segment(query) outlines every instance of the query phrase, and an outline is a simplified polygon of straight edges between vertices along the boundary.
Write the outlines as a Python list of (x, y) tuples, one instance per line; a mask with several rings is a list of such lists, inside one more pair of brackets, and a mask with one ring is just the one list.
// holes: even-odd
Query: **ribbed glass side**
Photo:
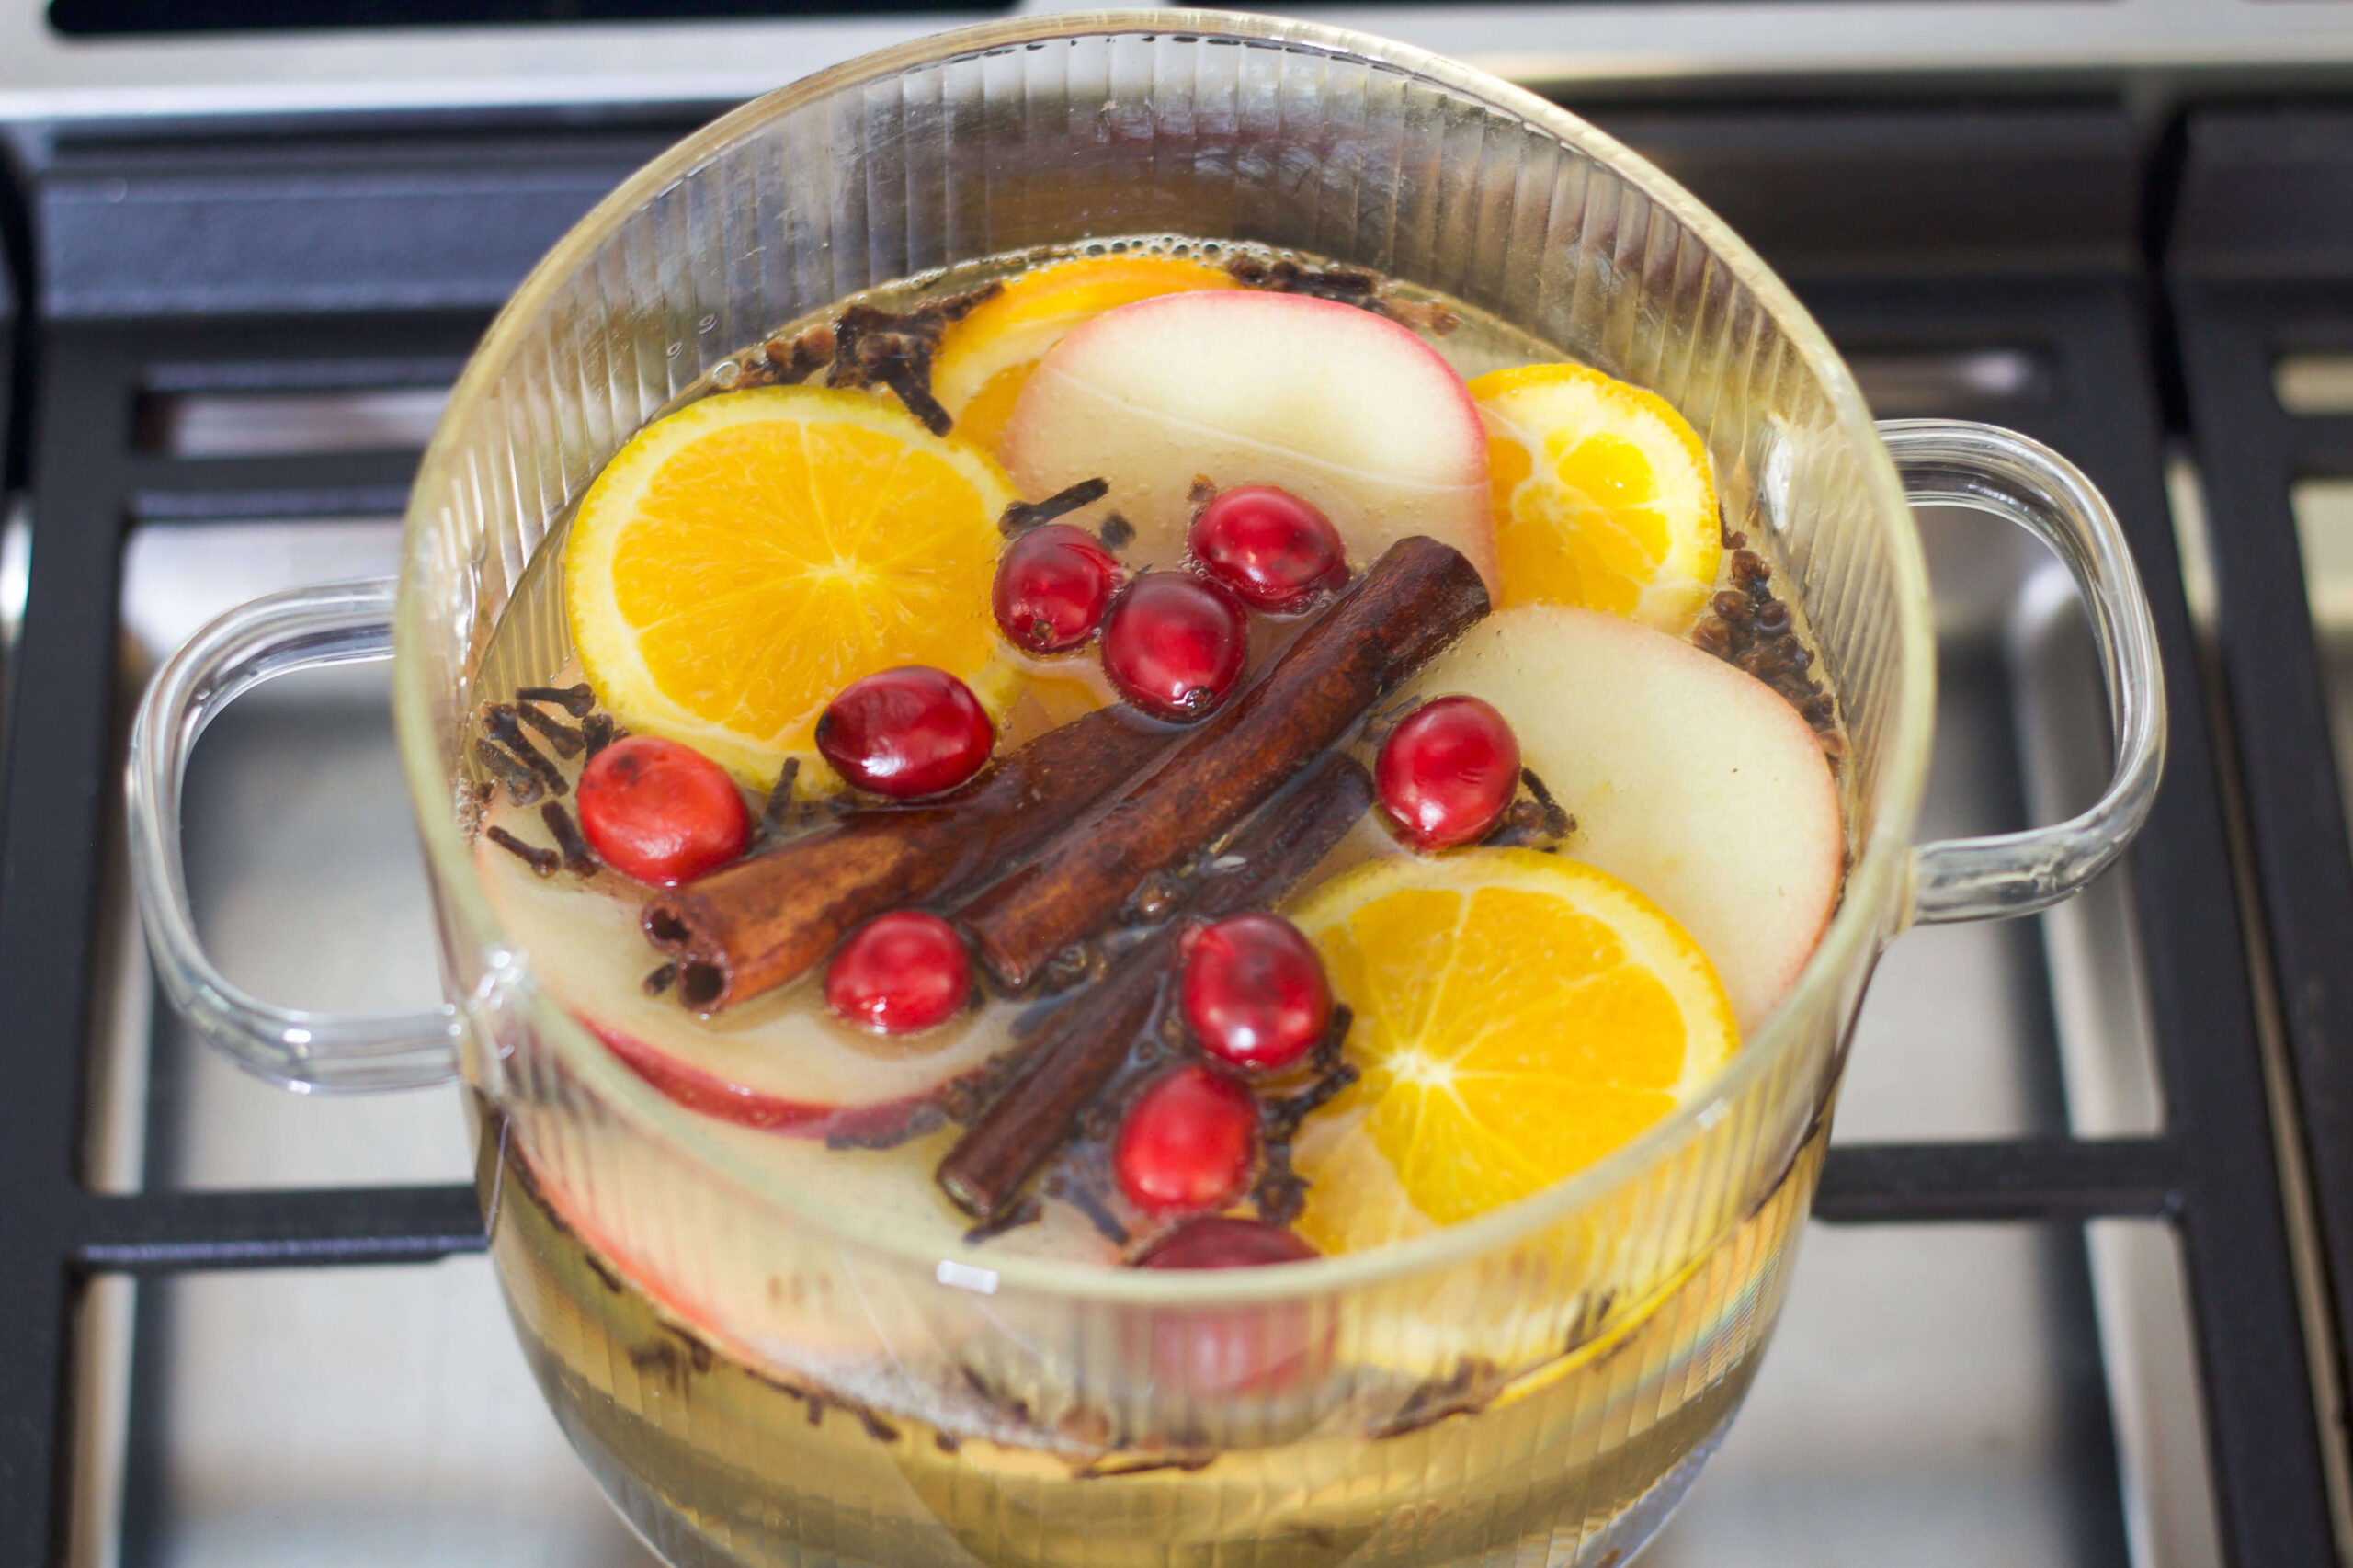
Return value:
[[(490, 636), (535, 551), (601, 462), (638, 426), (732, 350), (848, 292), (915, 273), (1093, 237), (1166, 233), (1295, 247), (1447, 292), (1677, 403), (1706, 437), (1733, 525), (1770, 536), (1844, 705), (1852, 748), (1844, 772), (1858, 868), (1821, 968), (1708, 1104), (1559, 1193), (1398, 1250), (1316, 1266), (1300, 1285), (1266, 1278), (1100, 1276), (909, 1256), (693, 1146), (692, 1130), (532, 992), (473, 889), (456, 828), (428, 824), (454, 994), (472, 999), (470, 1067), (504, 1153), (484, 1165), (515, 1317), (560, 1415), (622, 1505), (676, 1562), (1285, 1563), (1589, 1562), (1629, 1549), (1692, 1471), (1680, 1462), (1730, 1417), (1779, 1301), (1791, 1242), (1809, 1199), (1845, 1028), (1903, 894), (1891, 844), (1906, 837), (1925, 736), (1924, 605), (1883, 456), (1812, 329), (1745, 255), (1692, 232), (1688, 200), (1579, 124), (1498, 85), (1321, 28), (1165, 13), (1111, 25), (1017, 23), (852, 66), (739, 111), (623, 190), (554, 254), (494, 330), (440, 429), (413, 496), (401, 631), (403, 737), (422, 811), (447, 814), (460, 777), (460, 720), (473, 703)], [(550, 595), (546, 622), (515, 643), (560, 659), (563, 631)], [(1236, 1383), (1231, 1368), (1272, 1347), (1284, 1375)]]

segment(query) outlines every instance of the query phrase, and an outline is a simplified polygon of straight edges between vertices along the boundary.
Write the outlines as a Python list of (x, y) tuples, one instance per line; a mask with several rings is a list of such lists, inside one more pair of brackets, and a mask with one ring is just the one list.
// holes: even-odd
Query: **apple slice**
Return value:
[[(864, 1035), (838, 1026), (812, 1005), (806, 983), (765, 996), (706, 1020), (692, 1016), (670, 995), (648, 996), (642, 981), (660, 961), (637, 927), (644, 890), (607, 870), (586, 883), (565, 873), (542, 881), (517, 858), (483, 837), (477, 845), (477, 869), (506, 931), (548, 991), (648, 1083), (686, 1108), (743, 1126), (810, 1137), (888, 1138), (949, 1085), (1012, 1045), (1002, 1008), (970, 1014), (933, 1030), (895, 1040)], [(517, 813), (508, 830), (534, 843), (545, 837), (529, 813)]]
[(1716, 965), (1744, 1033), (1761, 1025), (1794, 984), (1836, 904), (1847, 848), (1837, 788), (1813, 730), (1782, 698), (1754, 677), (1680, 640), (1616, 616), (1562, 606), (1532, 605), (1495, 612), (1424, 669), (1412, 687), (1418, 697), (1464, 692), (1493, 703), (1513, 726), (1524, 758), (1577, 823), (1562, 852), (1627, 881), (1683, 925)]
[(1221, 488), (1248, 483), (1278, 484), (1319, 506), (1339, 529), (1354, 565), (1364, 565), (1402, 537), (1427, 533), (1463, 551), (1495, 588), (1495, 549), (1484, 431), (1463, 382), (1435, 350), (1403, 325), (1358, 308), (1310, 297), (1241, 290), (1169, 294), (1113, 309), (1074, 330), (1040, 361), (1014, 407), (1000, 452), (1022, 493), (1040, 497), (1098, 475), (1110, 483), (1108, 502), (1138, 529), (1131, 557), (1140, 564), (1175, 564), (1184, 555), (1193, 480), (1204, 475)]

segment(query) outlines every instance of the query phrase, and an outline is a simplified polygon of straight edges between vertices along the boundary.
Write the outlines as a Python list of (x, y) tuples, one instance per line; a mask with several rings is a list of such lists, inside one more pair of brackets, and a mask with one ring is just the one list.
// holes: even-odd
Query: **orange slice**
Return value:
[(1363, 1076), (1302, 1129), (1293, 1154), (1310, 1186), (1301, 1232), (1326, 1252), (1379, 1245), (1521, 1199), (1592, 1164), (1655, 1122), (1727, 1061), (1738, 1040), (1731, 1006), (1711, 963), (1681, 926), (1627, 884), (1592, 867), (1528, 849), (1476, 849), (1441, 857), (1371, 861), (1316, 889), (1290, 915), (1322, 953), (1335, 994), (1357, 1012), (1347, 1050)]
[(1712, 590), (1722, 551), (1718, 506), (1705, 448), (1688, 422), (1663, 398), (1578, 364), (1554, 362), (1493, 371), (1468, 383), (1487, 428), (1502, 604), (1556, 603), (1605, 610), (1680, 636), (1698, 619)]
[(1005, 289), (947, 329), (933, 359), (933, 392), (957, 421), (955, 433), (990, 451), (995, 451), (1021, 392), (1038, 361), (1070, 331), (1100, 312), (1141, 300), (1175, 292), (1242, 287), (1229, 273), (1196, 259), (1145, 254), (1121, 254), (1077, 258), (1038, 267), (1007, 280)]
[(813, 723), (832, 697), (852, 680), (897, 665), (931, 664), (964, 679), (992, 710), (1000, 707), (1012, 674), (990, 613), (990, 589), (1000, 541), (996, 521), (1016, 493), (994, 461), (959, 440), (933, 437), (896, 404), (858, 392), (791, 385), (710, 396), (641, 430), (600, 472), (582, 500), (564, 551), (565, 596), (572, 634), (587, 678), (622, 725), (692, 744), (756, 787), (773, 779), (787, 755), (813, 755)]

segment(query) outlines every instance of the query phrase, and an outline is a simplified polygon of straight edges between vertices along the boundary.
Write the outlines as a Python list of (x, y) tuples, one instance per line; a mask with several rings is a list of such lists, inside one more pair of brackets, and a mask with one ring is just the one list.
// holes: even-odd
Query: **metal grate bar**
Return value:
[(2308, 109), (2196, 115), (2189, 125), (2184, 192), (2167, 260), (2180, 362), (2213, 540), (2221, 642), (2276, 990), (2320, 1247), (2321, 1289), (2336, 1334), (2326, 1363), (2341, 1389), (2353, 1343), (2353, 846), (2330, 735), (2329, 706), (2291, 498), (2300, 480), (2353, 476), (2353, 416), (2292, 415), (2281, 401), (2277, 355), (2353, 347), (2353, 114)]
[(431, 1261), (453, 1254), (482, 1251), (486, 1245), (482, 1210), (472, 1186), (452, 1185), (404, 1187), (162, 1192), (84, 1198), (70, 1228), (72, 1263), (83, 1269), (153, 1273), (184, 1269)]
[(2161, 1138), (2101, 1141), (2048, 1140), (1835, 1146), (1829, 1151), (1813, 1206), (1814, 1218), (1837, 1222), (1953, 1221), (2167, 1216), (2179, 1204), (2182, 1166), (2178, 1150)]
[(2163, 483), (2161, 417), (2150, 341), (2155, 323), (2138, 281), (2127, 276), (2017, 281), (1838, 285), (1809, 291), (1809, 301), (1838, 340), (1884, 342), (1907, 330), (1929, 341), (2040, 344), (2052, 356), (2053, 383), (2067, 393), (2044, 403), (2022, 403), (1993, 415), (2069, 453), (2114, 504), (2148, 592), (2163, 653), (2170, 725), (2166, 775), (2144, 833), (2128, 858), (2168, 1128), (2173, 1210), (2183, 1238), (2224, 1551), (2238, 1568), (2336, 1563), (2313, 1389), (2299, 1347), (2304, 1341), (2243, 929), (2179, 562)]

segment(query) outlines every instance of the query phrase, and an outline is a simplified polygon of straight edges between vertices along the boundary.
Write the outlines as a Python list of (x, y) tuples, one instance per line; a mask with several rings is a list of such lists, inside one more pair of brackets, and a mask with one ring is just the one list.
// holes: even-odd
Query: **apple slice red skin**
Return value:
[(744, 1127), (798, 1137), (880, 1144), (898, 1142), (912, 1134), (916, 1121), (961, 1079), (943, 1083), (933, 1092), (861, 1106), (842, 1106), (792, 1100), (748, 1088), (687, 1063), (646, 1043), (584, 1018), (580, 1020), (620, 1062), (658, 1092), (687, 1109)]

